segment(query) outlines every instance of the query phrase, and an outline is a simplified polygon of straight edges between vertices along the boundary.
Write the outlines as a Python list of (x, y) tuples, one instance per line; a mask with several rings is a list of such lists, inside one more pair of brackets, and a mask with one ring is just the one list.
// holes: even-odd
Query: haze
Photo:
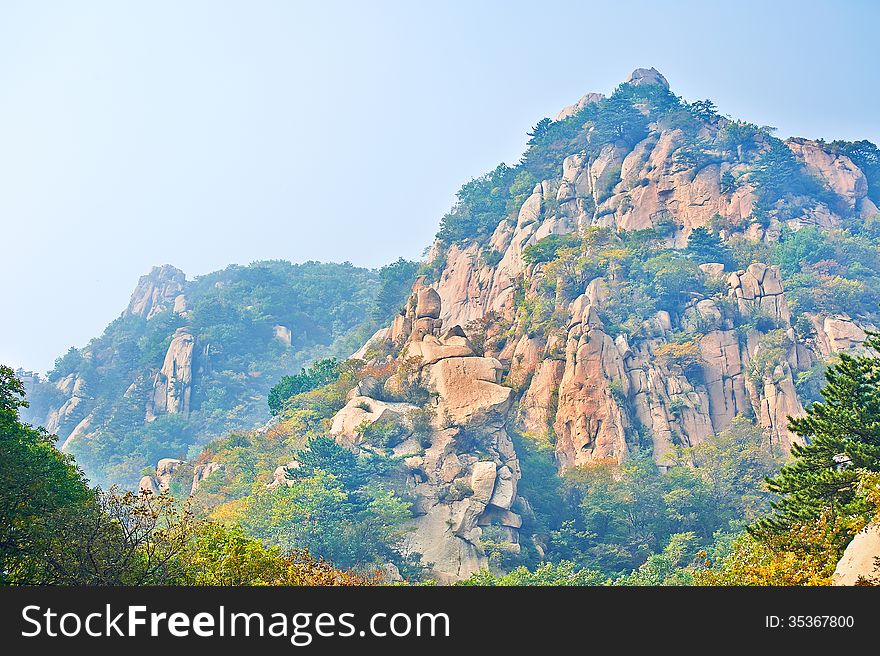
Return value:
[(70, 345), (82, 346), (122, 311), (139, 276), (156, 264), (172, 263), (191, 277), (233, 264), (263, 259), (346, 261), (374, 268), (402, 256), (419, 259), (463, 181), (521, 156), (528, 128), (590, 90), (608, 93), (636, 67), (657, 67), (686, 100), (711, 98), (723, 113), (778, 127), (778, 135), (879, 140), (875, 31), (880, 14), (874, 2), (679, 3), (491, 2), (0, 2), (0, 219), (2, 225), (4, 320), (0, 322), (0, 362), (45, 372)]

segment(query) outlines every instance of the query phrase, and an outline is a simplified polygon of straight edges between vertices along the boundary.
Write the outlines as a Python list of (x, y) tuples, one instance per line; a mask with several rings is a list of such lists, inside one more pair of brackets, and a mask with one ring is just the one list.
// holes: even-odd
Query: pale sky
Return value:
[(121, 312), (138, 278), (155, 264), (172, 263), (192, 277), (229, 265), (263, 259), (346, 261), (372, 268), (401, 257), (420, 258), (461, 183), (504, 162), (517, 162), (531, 126), (589, 91), (609, 92), (635, 68), (656, 66), (686, 100), (712, 98), (723, 113), (779, 128), (778, 135), (880, 140), (876, 29), (880, 21), (878, 2), (554, 2), (474, 1), (415, 2), (176, 1), (41, 2), (0, 0), (0, 281), (4, 299), (0, 335), (0, 363), (44, 371), (71, 345), (82, 346)]

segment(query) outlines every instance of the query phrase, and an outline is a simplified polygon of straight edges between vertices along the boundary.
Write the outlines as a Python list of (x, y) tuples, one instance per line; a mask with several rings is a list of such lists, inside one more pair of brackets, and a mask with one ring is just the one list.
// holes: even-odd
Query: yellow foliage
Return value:
[(232, 525), (236, 524), (247, 514), (248, 502), (247, 498), (242, 498), (223, 503), (218, 505), (211, 510), (209, 517), (211, 520), (224, 525)]
[(698, 362), (700, 359), (700, 352), (699, 347), (692, 339), (681, 343), (666, 343), (656, 348), (654, 352), (654, 356), (659, 359), (672, 363), (684, 366)]
[(708, 562), (706, 569), (695, 573), (695, 582), (699, 585), (732, 586), (824, 586), (829, 584), (840, 554), (832, 537), (846, 525), (842, 520), (827, 513), (817, 522), (793, 527), (787, 534), (756, 538), (746, 533), (733, 541), (731, 551), (714, 563)]

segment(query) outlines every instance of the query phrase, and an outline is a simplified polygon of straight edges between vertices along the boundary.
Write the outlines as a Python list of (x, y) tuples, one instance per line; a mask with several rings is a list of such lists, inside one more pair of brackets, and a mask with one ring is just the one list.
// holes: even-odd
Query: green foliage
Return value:
[(56, 382), (62, 378), (72, 373), (76, 373), (83, 364), (83, 357), (79, 350), (71, 346), (65, 355), (58, 358), (55, 361), (53, 369), (49, 374), (49, 378), (50, 382)]
[(668, 560), (654, 559), (643, 575), (667, 562), (669, 571), (685, 557), (691, 559), (697, 550), (674, 559), (662, 550), (673, 542), (680, 547), (682, 538), (672, 539), (677, 534), (694, 534), (689, 543), (709, 543), (715, 533), (742, 517), (755, 519), (767, 510), (770, 499), (762, 484), (763, 477), (776, 471), (780, 461), (769, 450), (759, 431), (748, 421), (739, 418), (729, 429), (693, 448), (680, 448), (673, 464), (665, 473), (658, 469), (649, 455), (636, 453), (624, 465), (598, 464), (567, 471), (561, 493), (562, 508), (577, 509), (557, 521), (557, 528), (550, 530), (547, 556), (551, 561), (569, 560), (581, 567), (600, 571), (609, 576), (625, 576), (647, 563), (653, 554)]
[(687, 105), (687, 110), (702, 122), (715, 122), (719, 117), (716, 105), (711, 100), (707, 99), (692, 102)]
[(457, 194), (457, 202), (450, 212), (442, 218), (437, 238), (448, 243), (484, 238), (492, 233), (500, 222), (507, 216), (510, 189), (515, 180), (517, 171), (501, 163), (494, 171), (466, 183)]
[(708, 263), (717, 262), (729, 266), (731, 262), (731, 257), (728, 249), (722, 242), (719, 236), (706, 228), (699, 227), (693, 230), (688, 238), (687, 253), (698, 263)]
[[(70, 456), (63, 454), (53, 446), (54, 437), (20, 422), (17, 411), (26, 406), (23, 387), (8, 367), (0, 366), (0, 486), (0, 584), (27, 585), (365, 585), (371, 580), (340, 571), (301, 550), (286, 552), (277, 547), (267, 547), (248, 537), (236, 526), (227, 528), (214, 523), (197, 521), (186, 505), (181, 508), (169, 494), (104, 492), (90, 489)], [(387, 518), (402, 512), (400, 502), (381, 490), (371, 496), (370, 506), (376, 517)]]
[(390, 320), (404, 305), (410, 293), (419, 268), (419, 263), (399, 258), (396, 262), (382, 267), (378, 270), (379, 288), (371, 313), (372, 318), (377, 322), (382, 324)]
[[(841, 200), (816, 178), (810, 175), (782, 140), (770, 137), (769, 148), (759, 156), (753, 165), (749, 180), (756, 188), (757, 194), (756, 212), (763, 213), (782, 209), (776, 205), (781, 201), (797, 196), (808, 196), (819, 200), (836, 209)], [(782, 218), (791, 218), (783, 214)]]
[(853, 229), (824, 231), (810, 226), (797, 231), (783, 230), (773, 252), (773, 261), (778, 263), (784, 276), (789, 303), (796, 312), (825, 312), (830, 314), (843, 313), (853, 316), (875, 317), (880, 299), (880, 239), (863, 234), (857, 234)]
[(566, 235), (550, 235), (531, 245), (525, 248), (522, 255), (523, 261), (529, 264), (533, 264), (550, 262), (556, 259), (561, 249), (567, 249), (575, 247), (579, 245), (580, 240), (577, 235), (571, 234)]
[(801, 272), (802, 268), (821, 261), (835, 258), (836, 253), (829, 239), (825, 237), (822, 231), (814, 227), (806, 227), (796, 231), (784, 230), (776, 244), (775, 253), (775, 258), (784, 276), (789, 277)]
[(605, 584), (608, 578), (598, 571), (577, 568), (575, 564), (569, 561), (562, 561), (558, 563), (545, 562), (531, 571), (524, 566), (520, 566), (503, 575), (494, 575), (488, 570), (483, 570), (467, 579), (456, 584), (460, 586), (594, 586)]
[(302, 369), (299, 374), (292, 376), (284, 376), (270, 391), (267, 399), (271, 415), (277, 415), (283, 408), (286, 401), (292, 397), (326, 385), (336, 380), (340, 374), (338, 360), (331, 358), (315, 361), (311, 367)]
[(563, 481), (557, 470), (553, 445), (548, 440), (515, 433), (513, 437), (516, 451), (520, 462), (521, 476), (518, 487), (520, 495), (527, 499), (533, 512), (523, 514), (523, 531), (527, 534), (547, 535), (552, 530), (558, 529), (567, 516), (562, 493)]
[[(857, 492), (861, 472), (880, 472), (880, 359), (875, 354), (854, 356), (841, 352), (839, 362), (830, 366), (826, 373), (827, 384), (822, 391), (824, 401), (812, 403), (804, 416), (790, 419), (790, 430), (805, 440), (806, 444), (792, 446), (793, 462), (785, 466), (778, 475), (768, 481), (769, 489), (781, 497), (773, 506), (773, 515), (758, 522), (754, 531), (756, 535), (779, 535), (791, 530), (793, 526), (814, 523), (824, 516), (830, 516), (835, 529), (832, 541), (839, 550), (852, 538), (854, 526), (858, 528), (874, 514), (876, 508)], [(880, 340), (872, 335), (865, 345), (875, 352), (880, 351)], [(838, 525), (836, 518), (856, 523)]]
[(677, 251), (666, 251), (654, 256), (645, 261), (643, 271), (649, 278), (653, 296), (656, 300), (658, 309), (674, 312), (681, 308), (691, 296), (704, 290), (704, 280), (697, 263)]
[(43, 430), (34, 429), (18, 421), (18, 410), (26, 406), (23, 386), (9, 367), (0, 366), (0, 482), (3, 492), (0, 496), (0, 583), (41, 583), (67, 579), (69, 573), (66, 567), (53, 565), (54, 556), (58, 555), (65, 532), (82, 514), (95, 512), (96, 500), (69, 456), (64, 455), (54, 447), (52, 437)]
[(378, 567), (385, 562), (393, 562), (404, 571), (412, 572), (416, 555), (403, 553), (403, 541), (406, 533), (405, 524), (411, 517), (409, 505), (387, 486), (376, 482), (388, 469), (388, 462), (377, 456), (357, 456), (328, 438), (317, 438), (294, 456), (299, 466), (289, 471), (289, 482), (264, 491), (259, 491), (246, 499), (245, 511), (239, 519), (248, 534), (285, 549), (305, 549), (344, 568), (355, 568), (363, 571)]
[(197, 526), (180, 557), (181, 571), (175, 583), (200, 586), (245, 586), (268, 585), (300, 586), (369, 585), (373, 583), (371, 579), (338, 570), (325, 561), (317, 560), (304, 550), (287, 552), (276, 546), (266, 546), (259, 541), (248, 537), (239, 526), (227, 527), (214, 522), (201, 522)]
[(698, 552), (696, 535), (691, 532), (673, 534), (661, 553), (650, 555), (644, 563), (631, 573), (620, 577), (614, 581), (614, 585), (631, 586), (682, 586), (693, 585), (694, 580), (691, 566)]
[(735, 121), (727, 121), (724, 126), (720, 129), (717, 139), (717, 143), (721, 149), (727, 152), (735, 152), (738, 156), (742, 153), (757, 148), (759, 140), (768, 136), (765, 131), (754, 124), (739, 120)]
[(0, 583), (38, 585), (141, 585), (173, 582), (180, 571), (179, 557), (190, 534), (193, 519), (187, 509), (178, 509), (169, 495), (118, 493), (115, 489), (107, 493), (91, 489), (69, 455), (63, 454), (55, 448), (53, 436), (24, 424), (18, 419), (18, 411), (25, 406), (22, 386), (8, 367), (0, 366), (0, 483), (4, 492), (0, 496)]
[[(84, 349), (68, 351), (48, 377), (55, 383), (70, 375), (75, 376), (79, 404), (57, 430), (63, 440), (85, 417), (92, 415), (89, 431), (71, 445), (71, 451), (92, 480), (106, 486), (116, 483), (130, 487), (136, 486), (142, 468), (162, 457), (184, 457), (201, 443), (231, 430), (246, 429), (265, 422), (266, 398), (273, 383), (316, 359), (349, 354), (374, 330), (369, 318), (381, 275), (349, 264), (291, 263), (276, 260), (228, 267), (186, 283), (184, 291), (188, 308), (185, 316), (166, 310), (147, 319), (125, 314), (111, 323), (100, 337), (93, 339)], [(144, 419), (153, 396), (153, 385), (175, 331), (185, 325), (194, 336), (193, 375), (189, 412), (159, 417), (149, 424)], [(23, 416), (32, 423), (45, 423), (47, 406), (41, 402)], [(42, 382), (33, 393), (34, 398), (59, 398), (54, 386)], [(291, 329), (291, 345), (275, 337), (275, 325)]]
[(756, 383), (769, 379), (775, 380), (774, 375), (780, 364), (786, 361), (787, 355), (792, 345), (784, 329), (777, 328), (760, 335), (756, 348), (754, 356), (750, 361), (748, 374), (751, 380)]

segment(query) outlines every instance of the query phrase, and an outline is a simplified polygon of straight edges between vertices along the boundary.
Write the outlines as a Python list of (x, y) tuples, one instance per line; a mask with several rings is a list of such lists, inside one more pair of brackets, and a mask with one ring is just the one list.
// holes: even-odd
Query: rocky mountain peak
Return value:
[(669, 90), (669, 84), (665, 77), (653, 67), (649, 69), (641, 68), (635, 69), (624, 83), (635, 86), (646, 85), (660, 85)]
[(554, 119), (556, 121), (560, 121), (573, 115), (581, 110), (586, 106), (590, 104), (597, 103), (605, 98), (605, 94), (588, 92), (577, 101), (579, 102), (567, 106), (558, 112)]
[[(182, 295), (186, 281), (186, 276), (184, 272), (169, 264), (154, 266), (148, 274), (141, 276), (135, 289), (132, 294), (129, 305), (123, 314), (127, 316), (132, 315), (140, 316), (149, 319), (160, 312), (174, 307), (178, 296)], [(176, 304), (182, 305), (182, 302)]]
[[(653, 67), (648, 69), (644, 68), (635, 69), (626, 80), (625, 83), (633, 86), (648, 85), (659, 85), (669, 90), (669, 84), (665, 77)], [(567, 106), (560, 110), (554, 118), (555, 121), (560, 121), (574, 115), (583, 109), (588, 105), (597, 103), (606, 98), (603, 93), (587, 92), (575, 103)]]

